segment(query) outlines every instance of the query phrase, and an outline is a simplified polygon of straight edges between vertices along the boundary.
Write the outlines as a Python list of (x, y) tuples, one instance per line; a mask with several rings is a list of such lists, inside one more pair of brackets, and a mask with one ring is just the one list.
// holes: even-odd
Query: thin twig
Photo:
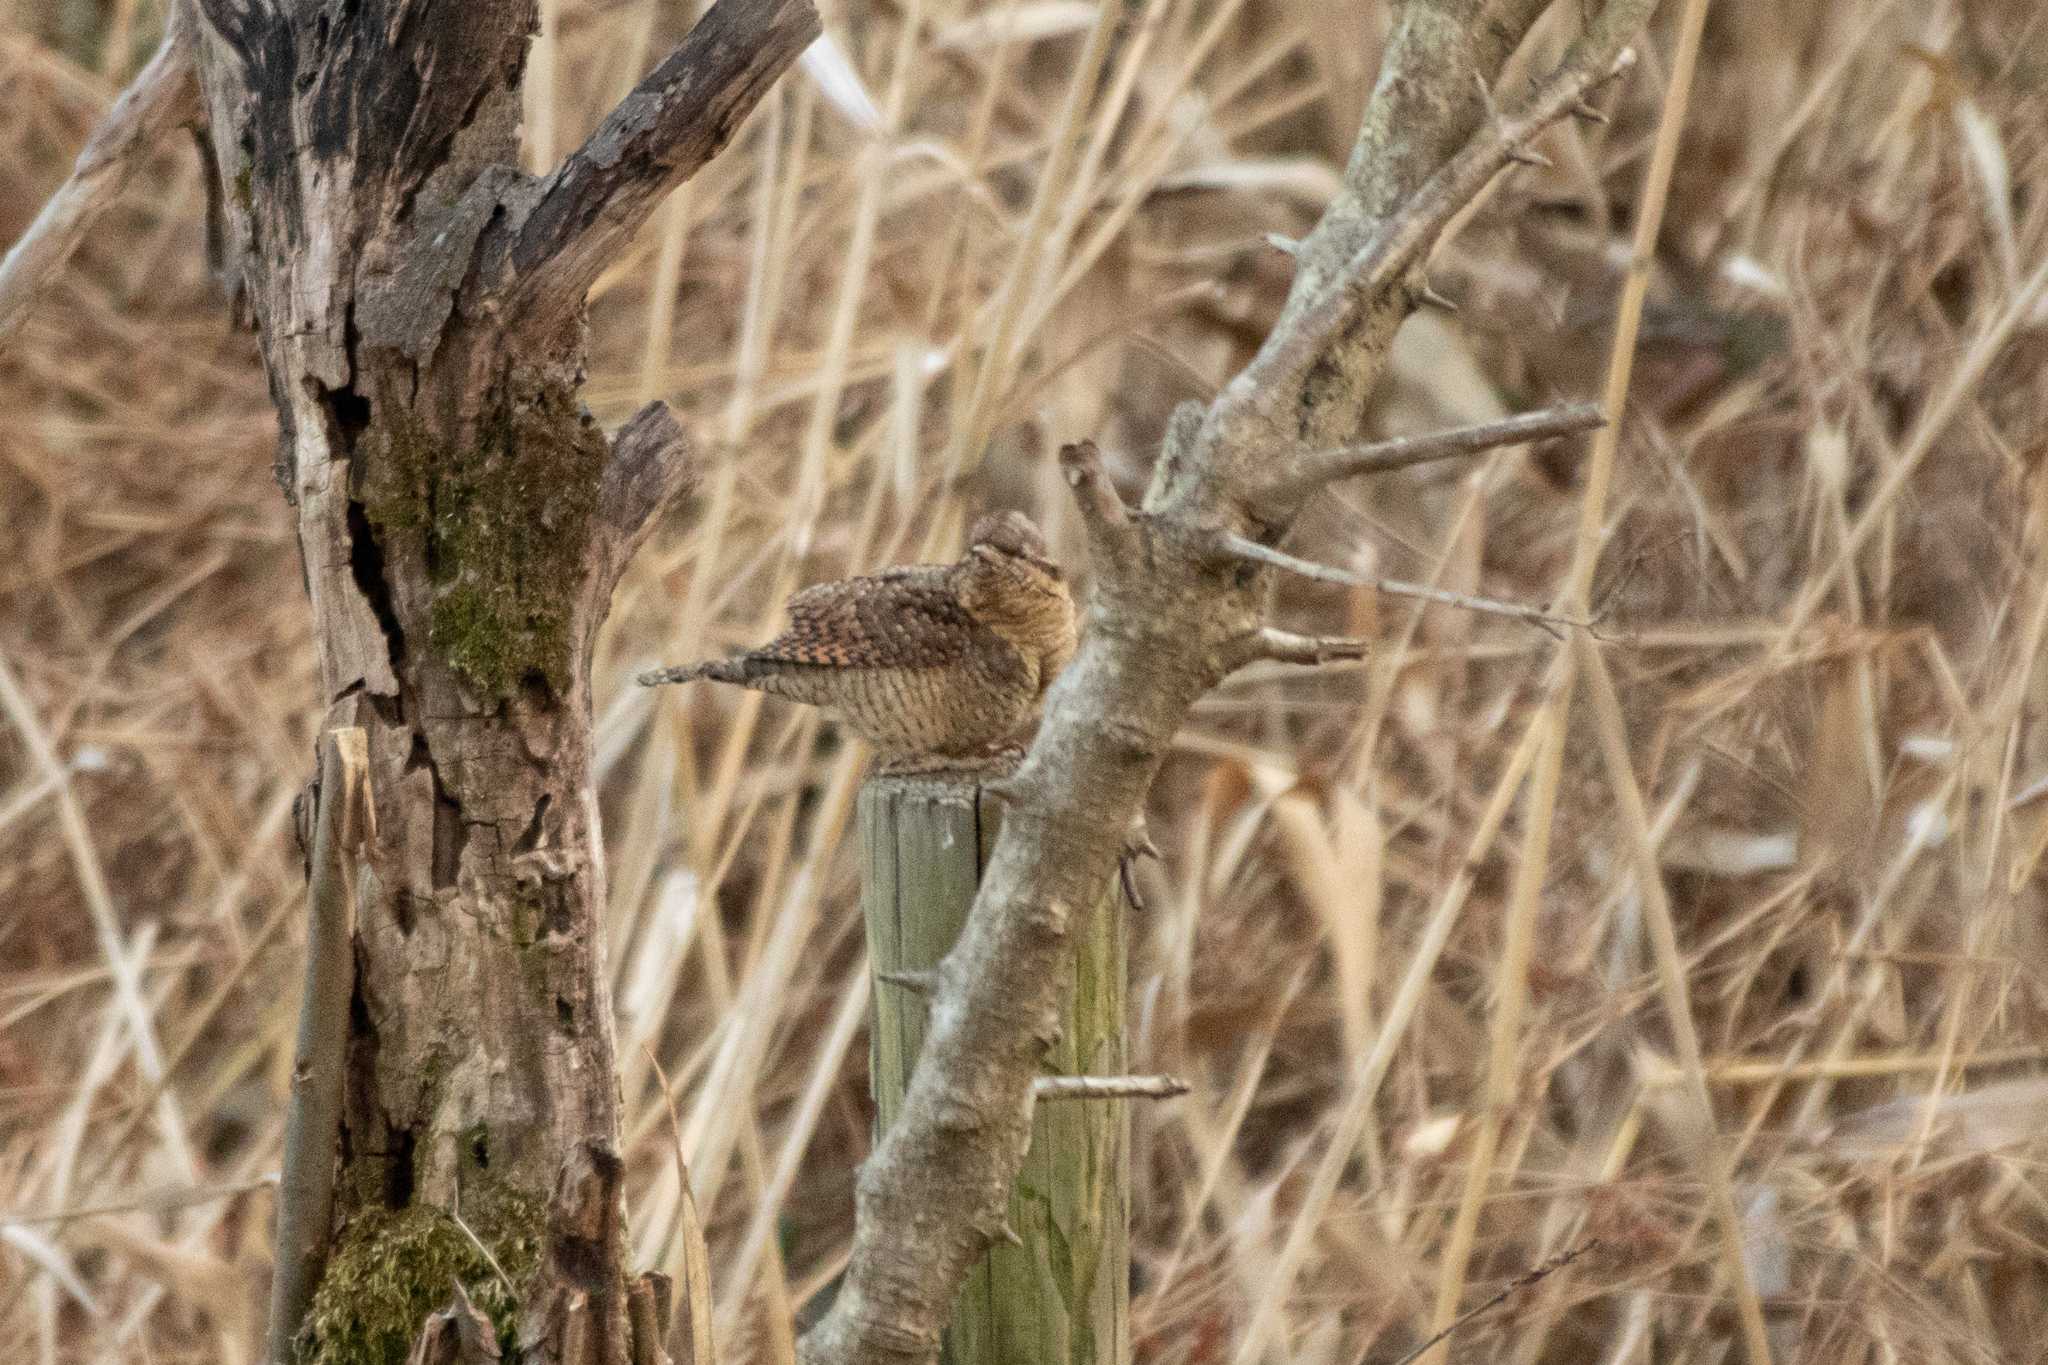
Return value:
[(1605, 425), (1606, 417), (1598, 405), (1588, 401), (1519, 415), (1502, 420), (1422, 435), (1340, 447), (1301, 456), (1272, 490), (1283, 495), (1304, 493), (1336, 481), (1453, 458), (1482, 454), (1500, 447), (1579, 433)]
[(875, 972), (875, 979), (881, 983), (895, 985), (919, 995), (930, 996), (937, 991), (940, 981), (940, 973), (934, 968), (911, 968), (898, 970)]
[(200, 111), (185, 4), (170, 5), (163, 39), (155, 54), (113, 104), (80, 153), (70, 177), (45, 204), (34, 221), (0, 261), (0, 355), (5, 353), (26, 317), (106, 209), (114, 202), (138, 162), (166, 131), (193, 120)]
[(1234, 533), (1220, 533), (1215, 540), (1219, 548), (1237, 557), (1262, 563), (1312, 579), (1351, 586), (1370, 587), (1390, 595), (1424, 600), (1523, 621), (1556, 634), (1554, 627), (1591, 628), (1590, 620), (1547, 612), (1534, 607), (1440, 589), (1398, 580), (1382, 579), (1292, 556)]
[(0, 1214), (0, 1227), (16, 1226), (61, 1225), (77, 1220), (138, 1212), (162, 1213), (237, 1196), (277, 1185), (280, 1177), (273, 1172), (251, 1180), (224, 1185), (190, 1186), (144, 1193), (131, 1198), (40, 1213), (18, 1213)]
[(450, 1218), (484, 1259), (512, 1301), (517, 1302), (518, 1290), (494, 1254), (461, 1216), (458, 1187), (455, 1200), (449, 1211)]
[(1371, 640), (1343, 637), (1306, 636), (1266, 626), (1241, 638), (1228, 662), (1233, 669), (1260, 662), (1271, 662), (1315, 667), (1334, 662), (1347, 662), (1362, 659), (1371, 652)]
[(164, 1085), (167, 1069), (156, 1023), (143, 990), (140, 954), (131, 954), (82, 802), (72, 783), (70, 766), (60, 760), (51, 737), (4, 655), (0, 653), (0, 710), (18, 731), (35, 766), (53, 786), (59, 824), (108, 969), (116, 1003), (127, 1022), (129, 1036), (142, 1077), (157, 1092), (156, 1113), (166, 1145), (181, 1175), (196, 1184), (199, 1167), (174, 1093)]
[(340, 1128), (353, 975), (353, 846), (367, 834), (367, 737), (360, 728), (329, 731), (321, 745), (319, 790), (308, 898), (307, 964), (286, 1126), (276, 1221), (276, 1266), (270, 1310), (269, 1345), (271, 1360), (287, 1360), (324, 1266), (330, 1232), (337, 1142)]
[(1169, 1099), (1188, 1093), (1191, 1087), (1185, 1080), (1167, 1075), (1127, 1075), (1123, 1076), (1047, 1076), (1038, 1078), (1033, 1085), (1034, 1098), (1041, 1102), (1071, 1100), (1099, 1100), (1132, 1098)]
[(1562, 1253), (1548, 1261), (1519, 1275), (1492, 1297), (1461, 1315), (1396, 1361), (1393, 1365), (1409, 1365), (1477, 1318), (1497, 1307), (1519, 1292), (1532, 1286), (1560, 1270), (1599, 1245), (1598, 1239), (1592, 1239)]
[(1652, 950), (1659, 990), (1699, 1127), (1694, 1146), (1716, 1217), (1722, 1225), (1722, 1257), (1748, 1337), (1748, 1352), (1752, 1365), (1769, 1365), (1768, 1339), (1758, 1291), (1743, 1255), (1744, 1223), (1734, 1190), (1732, 1160), (1717, 1130), (1698, 1025), (1694, 1021), (1683, 953), (1677, 941), (1676, 916), (1655, 847), (1648, 807), (1628, 751), (1626, 727), (1617, 690), (1595, 642), (1583, 638), (1576, 643), (1610, 787), (1635, 867), (1635, 886)]

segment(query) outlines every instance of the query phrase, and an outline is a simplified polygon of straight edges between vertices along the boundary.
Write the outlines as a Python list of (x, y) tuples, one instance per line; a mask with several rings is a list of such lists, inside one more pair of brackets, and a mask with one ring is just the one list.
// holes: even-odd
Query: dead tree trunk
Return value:
[(711, 157), (818, 27), (807, 0), (724, 0), (561, 168), (539, 180), (516, 172), (521, 80), (536, 13), (533, 0), (204, 0), (198, 52), (231, 286), (258, 326), (282, 429), (275, 471), (297, 513), (329, 724), (365, 732), (368, 821), (354, 865), (353, 987), (346, 1016), (316, 1022), (343, 1035), (340, 1131), (307, 1139), (336, 1144), (332, 1244), (314, 1262), (308, 1311), (283, 1325), (304, 1359), (398, 1358), (460, 1279), (506, 1345), (531, 1360), (658, 1360), (660, 1341), (633, 1339), (654, 1286), (629, 1288), (620, 1225), (618, 1096), (602, 932), (604, 870), (590, 768), (589, 650), (617, 577), (655, 512), (688, 476), (680, 430), (657, 404), (609, 440), (580, 405), (587, 286), (667, 192)]

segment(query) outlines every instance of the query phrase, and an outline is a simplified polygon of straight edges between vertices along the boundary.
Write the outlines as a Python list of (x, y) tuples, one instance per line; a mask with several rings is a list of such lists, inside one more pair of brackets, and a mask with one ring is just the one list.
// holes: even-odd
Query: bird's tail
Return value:
[(689, 682), (700, 678), (728, 682), (746, 682), (742, 657), (702, 661), (693, 664), (646, 671), (638, 675), (638, 682), (644, 686)]

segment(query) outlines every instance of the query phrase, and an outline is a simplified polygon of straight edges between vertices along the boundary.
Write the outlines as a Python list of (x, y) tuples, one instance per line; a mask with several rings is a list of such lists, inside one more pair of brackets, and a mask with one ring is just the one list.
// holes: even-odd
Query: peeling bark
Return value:
[[(198, 54), (229, 267), (253, 311), (281, 421), (278, 475), (297, 511), (329, 725), (364, 731), (369, 825), (353, 875), (355, 925), (331, 1258), (304, 1325), (283, 1324), (306, 1360), (340, 1359), (370, 1331), (412, 1342), (428, 1309), (448, 1302), (450, 1266), (469, 1291), (419, 1343), (430, 1359), (479, 1359), (473, 1320), (480, 1309), (520, 1359), (618, 1364), (662, 1358), (633, 1328), (666, 1324), (666, 1296), (628, 1285), (619, 1226), (619, 1106), (602, 932), (604, 870), (591, 772), (589, 653), (618, 575), (659, 509), (689, 481), (688, 447), (672, 416), (657, 405), (609, 440), (581, 405), (584, 290), (665, 193), (711, 157), (818, 27), (807, 0), (725, 0), (555, 175), (538, 181), (516, 172), (520, 87), (536, 11), (530, 0), (337, 0), (300, 4), (203, 0)], [(365, 1324), (357, 1307), (374, 1299), (394, 1320)]]

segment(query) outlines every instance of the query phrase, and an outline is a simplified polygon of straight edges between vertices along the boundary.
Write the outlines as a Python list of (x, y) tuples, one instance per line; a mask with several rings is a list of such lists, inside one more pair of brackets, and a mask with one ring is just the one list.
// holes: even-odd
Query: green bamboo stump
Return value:
[[(1030, 1150), (1011, 1197), (1009, 1219), (1022, 1244), (996, 1243), (971, 1274), (959, 1294), (941, 1358), (948, 1365), (1123, 1365), (1130, 1360), (1128, 1301), (1129, 1142), (1127, 1100), (1061, 1100), (1037, 1105)], [(965, 922), (999, 823), (1000, 804), (969, 781), (877, 776), (866, 781), (857, 803), (863, 862), (862, 902), (873, 970), (878, 976), (933, 968), (951, 947)], [(1127, 918), (1117, 879), (1113, 878), (1086, 937), (1078, 939), (1059, 1043), (1047, 1055), (1047, 1074), (1113, 1076), (1126, 1072), (1124, 1008)], [(925, 1035), (929, 1003), (917, 989), (876, 980), (871, 1072), (880, 1130), (894, 1123)]]

